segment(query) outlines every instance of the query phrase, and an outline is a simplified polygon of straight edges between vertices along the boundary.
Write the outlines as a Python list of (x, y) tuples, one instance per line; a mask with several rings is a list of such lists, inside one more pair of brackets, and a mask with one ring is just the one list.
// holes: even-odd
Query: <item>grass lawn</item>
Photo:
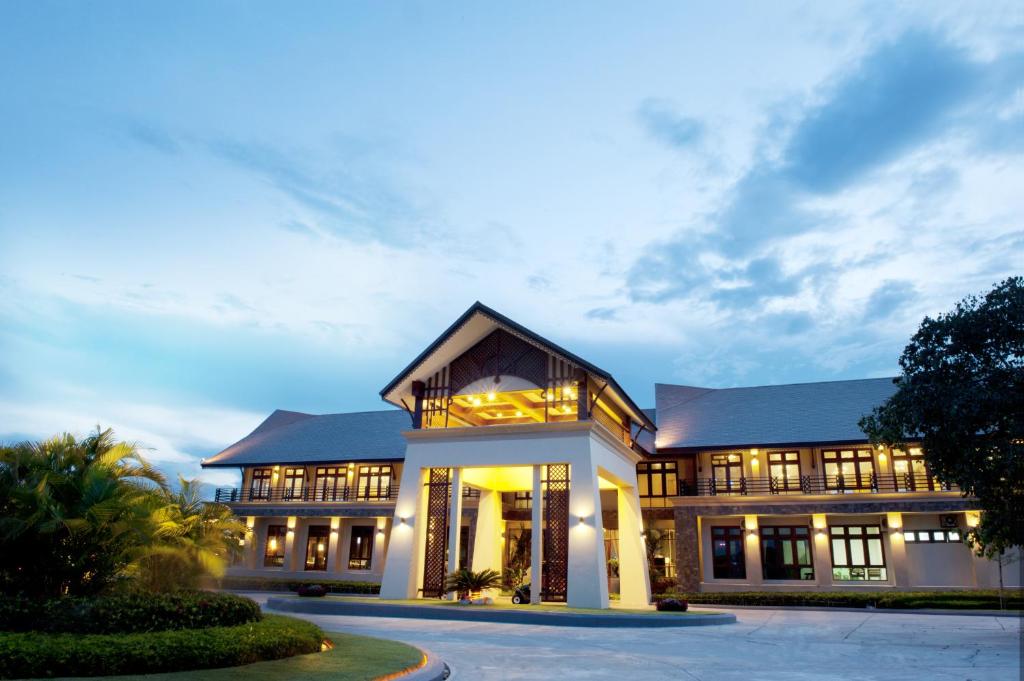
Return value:
[(335, 644), (330, 651), (235, 667), (158, 674), (90, 677), (90, 681), (366, 681), (420, 664), (423, 655), (415, 648), (403, 643), (342, 633), (326, 633), (327, 638)]
[(639, 614), (677, 615), (708, 614), (714, 611), (704, 610), (699, 613), (688, 612), (656, 611), (653, 606), (649, 609), (628, 609), (614, 606), (608, 609), (573, 608), (563, 605), (550, 603), (533, 605), (515, 605), (510, 602), (496, 602), (491, 605), (480, 605), (464, 606), (455, 601), (436, 599), (407, 599), (383, 600), (376, 597), (344, 596), (335, 596), (330, 595), (323, 597), (329, 599), (334, 598), (348, 602), (364, 602), (370, 604), (385, 604), (452, 607), (460, 607), (475, 610), (479, 609), (496, 610), (509, 610), (531, 612), (575, 613), (596, 615)]

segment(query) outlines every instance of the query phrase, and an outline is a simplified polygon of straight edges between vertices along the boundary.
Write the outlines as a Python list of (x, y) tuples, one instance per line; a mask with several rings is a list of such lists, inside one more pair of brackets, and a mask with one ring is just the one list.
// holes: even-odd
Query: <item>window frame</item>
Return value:
[[(877, 481), (877, 465), (873, 450), (869, 448), (842, 448), (840, 449), (825, 449), (821, 450), (822, 472), (825, 489), (829, 491), (838, 491), (853, 490), (860, 491), (873, 489), (872, 480)], [(845, 461), (852, 461), (854, 465), (854, 478), (855, 484), (850, 484), (847, 475), (843, 474), (841, 464)], [(865, 462), (870, 462), (871, 468), (866, 480), (864, 480), (859, 463)], [(830, 481), (828, 471), (828, 464), (835, 464), (838, 472), (833, 476), (834, 480)], [(844, 452), (852, 452), (854, 457), (845, 459), (840, 455)], [(840, 474), (843, 478), (843, 485), (839, 487), (838, 480)], [(827, 458), (829, 454), (835, 454), (835, 459)]]
[[(284, 469), (282, 493), (282, 499), (287, 500), (302, 499), (305, 486), (306, 471), (305, 467), (287, 467)], [(294, 483), (297, 479), (298, 483), (297, 489)]]
[[(878, 582), (888, 581), (889, 574), (886, 559), (884, 540), (885, 534), (880, 525), (855, 525), (832, 525), (829, 529), (829, 543), (833, 576), (833, 581), (852, 582), (863, 582), (867, 581)], [(858, 541), (862, 544), (863, 554), (865, 561), (865, 565), (855, 565), (851, 562), (853, 541)], [(876, 538), (879, 543), (879, 552), (881, 556), (881, 565), (870, 562), (870, 552), (868, 541)], [(837, 565), (836, 560), (835, 543), (837, 539), (843, 542), (846, 559), (845, 564)], [(836, 577), (836, 570), (849, 570), (851, 576), (848, 578)], [(864, 578), (852, 578), (853, 570), (863, 570)], [(881, 570), (880, 577), (876, 578), (870, 578), (870, 570)], [(859, 535), (850, 532), (851, 528), (860, 529)], [(837, 530), (843, 530), (837, 538)], [(878, 532), (869, 532), (872, 528)]]
[[(762, 526), (759, 530), (760, 555), (763, 579), (777, 581), (811, 581), (815, 579), (813, 534), (809, 526)], [(777, 553), (780, 558), (775, 565), (770, 566), (767, 560), (767, 546), (769, 541), (778, 543), (779, 549)], [(781, 568), (787, 571), (792, 571), (798, 576), (769, 576), (768, 572), (770, 568), (776, 569)], [(801, 540), (806, 546), (807, 563), (799, 563), (798, 544)], [(783, 542), (790, 544), (792, 562), (784, 562), (785, 551), (782, 547)], [(783, 534), (781, 530), (788, 530), (788, 535)], [(804, 569), (809, 569), (809, 573), (804, 573)], [(804, 533), (801, 537), (798, 530)]]
[[(799, 450), (778, 450), (774, 451), (769, 451), (767, 456), (768, 462), (768, 469), (769, 479), (772, 480), (779, 478), (781, 482), (777, 485), (777, 491), (802, 491), (802, 483), (803, 471), (800, 454)], [(788, 467), (795, 463), (797, 470), (796, 478), (791, 480), (786, 471)], [(782, 468), (782, 476), (777, 476), (772, 473), (773, 468), (777, 466)], [(771, 461), (773, 456), (781, 456), (785, 458), (778, 462)], [(787, 461), (785, 457), (791, 454), (795, 455), (795, 461)]]
[[(368, 571), (372, 569), (372, 565), (375, 533), (376, 528), (371, 525), (352, 525), (350, 529), (349, 544), (349, 550), (347, 562), (347, 569), (351, 571)], [(364, 545), (357, 540), (366, 534), (366, 541)], [(359, 565), (365, 560), (365, 565)]]
[[(941, 489), (928, 467), (921, 447), (909, 447), (905, 449), (892, 449), (890, 454), (892, 462), (892, 473), (897, 491), (914, 491), (926, 489), (930, 491)], [(905, 473), (896, 472), (897, 463), (906, 462), (908, 471)], [(913, 470), (914, 462), (919, 462), (923, 470), (919, 473)]]
[[(314, 501), (334, 501), (345, 498), (346, 492), (348, 468), (342, 464), (333, 466), (319, 466), (315, 468), (314, 487)], [(326, 481), (332, 481), (329, 486)]]
[[(958, 528), (923, 528), (925, 529), (904, 530), (904, 542), (910, 544), (962, 544), (964, 533)], [(935, 539), (935, 533), (943, 533), (943, 539)], [(923, 540), (919, 538), (922, 533), (927, 533), (927, 538)], [(954, 538), (950, 536), (953, 532), (958, 536)]]
[[(711, 454), (711, 480), (715, 490), (715, 494), (721, 494), (740, 493), (744, 476), (744, 456), (742, 452), (722, 452)], [(719, 480), (716, 473), (719, 468), (726, 470), (725, 485), (724, 489), (719, 489)], [(731, 476), (734, 468), (738, 473), (738, 477)], [(716, 459), (725, 459), (724, 463), (716, 462)], [(730, 457), (737, 457), (738, 461), (733, 461)]]
[[(738, 526), (711, 526), (711, 534), (712, 574), (714, 579), (728, 579), (741, 580), (746, 579), (745, 541), (743, 528)], [(726, 549), (725, 556), (720, 559), (716, 550), (716, 541), (724, 541)], [(733, 549), (734, 541), (738, 547), (738, 560), (734, 561)], [(719, 574), (719, 567), (724, 567), (724, 575)], [(722, 537), (716, 537), (716, 533), (720, 533)], [(729, 574), (735, 571), (740, 574)]]
[[(673, 460), (664, 461), (642, 461), (637, 463), (637, 489), (639, 498), (663, 498), (678, 496), (679, 485), (678, 462)], [(661, 491), (660, 495), (653, 493), (654, 485), (654, 480), (657, 480)], [(669, 482), (674, 479), (674, 483)]]
[(258, 467), (252, 469), (252, 473), (250, 477), (249, 494), (250, 500), (269, 500), (271, 496), (273, 487), (273, 471), (272, 467)]
[[(394, 464), (387, 463), (385, 464), (363, 464), (358, 466), (357, 470), (355, 495), (357, 499), (365, 501), (386, 500), (391, 498), (390, 491), (393, 485), (394, 477)], [(387, 485), (382, 485), (382, 480), (386, 477), (387, 481)], [(363, 479), (367, 480), (364, 492)], [(376, 477), (376, 485), (370, 485)], [(375, 473), (373, 469), (377, 469)]]
[[(284, 568), (285, 546), (287, 539), (287, 526), (280, 524), (273, 524), (267, 526), (264, 548), (263, 567), (280, 568)], [(277, 542), (273, 554), (270, 553), (271, 541), (272, 539)]]
[[(304, 556), (304, 571), (326, 571), (330, 549), (330, 527), (327, 525), (308, 525), (306, 535), (306, 550)], [(322, 552), (318, 548), (319, 544), (311, 552), (311, 543), (315, 538), (322, 541), (324, 546)]]

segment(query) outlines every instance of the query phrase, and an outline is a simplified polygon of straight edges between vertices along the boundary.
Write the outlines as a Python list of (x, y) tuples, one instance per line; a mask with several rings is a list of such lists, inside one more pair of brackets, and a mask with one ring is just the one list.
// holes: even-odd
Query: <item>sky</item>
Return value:
[(379, 389), (477, 299), (610, 371), (641, 406), (653, 405), (654, 382), (724, 387), (895, 375), (899, 354), (921, 320), (1024, 270), (1024, 4), (1007, 3), (469, 3), (57, 2), (0, 2), (0, 442), (86, 432), (100, 424), (139, 444), (167, 472), (224, 484), (236, 473), (200, 470), (198, 460), (243, 437), (275, 408), (321, 413), (380, 409)]

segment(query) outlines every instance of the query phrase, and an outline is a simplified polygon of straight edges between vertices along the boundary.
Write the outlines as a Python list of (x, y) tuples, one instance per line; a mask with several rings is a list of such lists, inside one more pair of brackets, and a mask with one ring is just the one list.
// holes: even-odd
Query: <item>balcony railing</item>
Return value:
[(795, 495), (866, 493), (888, 493), (938, 491), (953, 491), (957, 487), (941, 483), (925, 474), (908, 474), (874, 474), (858, 479), (854, 476), (803, 475), (798, 479), (785, 479), (778, 477), (742, 477), (726, 481), (712, 478), (679, 481), (679, 496), (737, 496)]
[[(307, 487), (300, 490), (277, 489), (263, 490), (256, 488), (219, 488), (215, 490), (214, 499), (215, 503), (278, 503), (325, 502), (329, 503), (346, 502), (363, 502), (392, 501), (397, 499), (399, 490), (398, 484), (379, 488), (360, 488), (353, 486), (341, 486), (334, 488), (317, 488)], [(479, 498), (480, 490), (464, 486), (462, 492), (464, 498)]]

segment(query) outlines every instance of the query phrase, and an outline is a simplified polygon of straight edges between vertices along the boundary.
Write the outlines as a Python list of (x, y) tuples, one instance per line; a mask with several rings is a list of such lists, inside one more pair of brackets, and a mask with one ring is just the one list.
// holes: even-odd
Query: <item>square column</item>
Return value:
[(291, 516), (287, 518), (287, 528), (285, 542), (285, 547), (283, 561), (283, 571), (293, 571), (296, 569), (295, 564), (296, 540), (297, 524), (297, 517)]
[(618, 487), (617, 492), (618, 504), (620, 599), (622, 605), (628, 607), (642, 607), (648, 605), (651, 599), (650, 575), (645, 544), (643, 537), (643, 527), (642, 514), (638, 494), (635, 487), (629, 488)]
[(426, 495), (424, 487), (428, 470), (406, 464), (403, 468), (388, 544), (387, 555), (380, 593), (381, 599), (399, 599), (416, 598), (422, 579), (422, 568), (426, 520)]
[(812, 514), (813, 547), (813, 559), (815, 571), (815, 583), (819, 586), (829, 586), (833, 585), (831, 563), (830, 538), (826, 514)]
[(567, 604), (572, 607), (605, 609), (609, 606), (607, 571), (604, 550), (603, 525), (597, 469), (588, 459), (583, 463), (573, 463), (570, 468), (569, 511), (568, 591)]
[(256, 519), (253, 515), (246, 517), (246, 524), (247, 530), (245, 535), (242, 553), (242, 565), (246, 568), (251, 569), (255, 569), (257, 565), (257, 546)]
[(501, 497), (499, 492), (492, 490), (482, 490), (479, 498), (476, 522), (476, 528), (473, 547), (472, 568), (475, 572), (488, 569), (500, 572), (502, 567), (500, 538), (501, 528)]
[[(452, 574), (459, 569), (460, 542), (461, 534), (462, 496), (462, 468), (453, 468), (452, 473), (450, 491), (450, 500), (448, 538), (448, 556), (447, 573)], [(455, 592), (450, 592), (447, 596), (449, 600), (456, 600), (459, 595)]]
[(542, 476), (542, 466), (534, 465), (533, 471), (532, 510), (531, 545), (531, 604), (541, 604), (542, 573), (543, 519), (542, 505), (543, 501)]
[(761, 560), (761, 548), (758, 517), (754, 515), (744, 515), (744, 551), (746, 580), (753, 588), (763, 585), (763, 574)]
[(910, 583), (903, 525), (902, 514), (898, 512), (887, 512), (886, 517), (886, 524), (888, 529), (889, 547), (889, 562), (892, 573), (891, 578), (896, 587), (908, 587)]
[(328, 545), (327, 562), (327, 573), (337, 573), (339, 565), (339, 557), (341, 545), (341, 517), (330, 517), (330, 529)]

